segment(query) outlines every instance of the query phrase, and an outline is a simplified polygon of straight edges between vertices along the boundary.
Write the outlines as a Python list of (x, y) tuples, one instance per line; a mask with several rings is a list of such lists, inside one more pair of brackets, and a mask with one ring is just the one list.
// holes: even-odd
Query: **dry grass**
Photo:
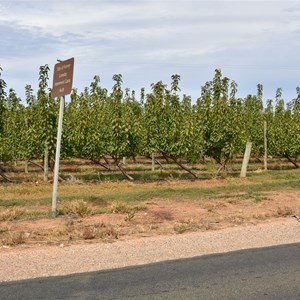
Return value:
[(145, 183), (127, 182), (84, 183), (80, 182), (61, 184), (59, 189), (58, 210), (58, 217), (54, 219), (49, 219), (51, 204), (52, 185), (47, 183), (27, 183), (12, 185), (0, 186), (0, 245), (18, 245), (24, 243), (69, 243), (103, 241), (110, 241), (135, 235), (149, 236), (149, 235), (182, 233), (199, 230), (209, 230), (252, 223), (263, 222), (268, 219), (288, 216), (300, 213), (300, 204), (298, 200), (300, 196), (299, 179), (300, 173), (287, 172), (273, 175), (269, 173), (261, 173), (256, 176), (245, 179), (234, 178), (199, 181), (182, 181), (174, 180)]
[(76, 200), (78, 201), (64, 203), (63, 207), (57, 210), (57, 214), (60, 215), (77, 215), (81, 217), (84, 217), (92, 214), (92, 209), (88, 204), (86, 201), (80, 200)]
[(25, 214), (24, 210), (18, 209), (20, 208), (16, 208), (12, 207), (14, 208), (9, 208), (1, 212), (0, 213), (0, 221), (11, 221), (16, 220), (20, 218)]
[(292, 208), (287, 206), (283, 206), (285, 207), (278, 207), (277, 210), (277, 215), (281, 217), (284, 217), (289, 216), (293, 214), (294, 214), (294, 212)]

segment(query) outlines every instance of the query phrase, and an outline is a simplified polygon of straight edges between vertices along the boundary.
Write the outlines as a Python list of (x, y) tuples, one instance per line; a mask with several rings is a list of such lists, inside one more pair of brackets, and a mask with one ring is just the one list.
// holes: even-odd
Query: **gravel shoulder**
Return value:
[(100, 243), (47, 246), (37, 246), (1, 247), (0, 252), (0, 282), (42, 277), (63, 275), (117, 268), (153, 263), (161, 261), (187, 258), (215, 253), (221, 253), (244, 249), (265, 247), (283, 244), (300, 243), (300, 224), (295, 218), (287, 217), (270, 220), (254, 225), (250, 224), (210, 231), (168, 235), (162, 235), (154, 237), (135, 238), (117, 241), (112, 243)]

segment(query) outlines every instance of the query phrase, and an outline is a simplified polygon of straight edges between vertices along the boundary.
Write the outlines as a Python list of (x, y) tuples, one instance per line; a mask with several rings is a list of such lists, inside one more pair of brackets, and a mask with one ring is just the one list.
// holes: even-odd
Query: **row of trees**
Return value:
[[(180, 75), (172, 75), (170, 87), (160, 81), (151, 85), (151, 92), (146, 95), (143, 87), (138, 98), (134, 92), (122, 87), (122, 75), (113, 75), (114, 84), (110, 92), (101, 86), (99, 76), (95, 76), (90, 86), (80, 93), (75, 88), (71, 95), (71, 100), (65, 107), (61, 153), (63, 157), (90, 159), (101, 164), (108, 156), (112, 158), (119, 169), (129, 178), (120, 163), (122, 157), (142, 155), (149, 156), (153, 153), (161, 153), (166, 159), (170, 159), (196, 176), (194, 172), (181, 164), (182, 159), (192, 163), (196, 162), (202, 157), (211, 157), (223, 168), (235, 155), (243, 153), (246, 142), (252, 141), (254, 156), (261, 157), (264, 151), (263, 122), (268, 121), (268, 150), (270, 155), (278, 155), (286, 157), (298, 167), (295, 157), (300, 153), (300, 88), (296, 89), (298, 97), (287, 103), (283, 102), (281, 89), (277, 89), (275, 100), (268, 100), (266, 106), (263, 105), (263, 87), (259, 83), (256, 95), (249, 95), (244, 98), (237, 98), (237, 84), (221, 74), (221, 70), (216, 70), (213, 79), (202, 86), (200, 97), (193, 103), (190, 97), (186, 95), (180, 96)], [(15, 160), (44, 160), (45, 181), (48, 177), (48, 168), (54, 160), (59, 102), (51, 97), (51, 91), (48, 87), (49, 66), (40, 67), (38, 92), (35, 96), (30, 85), (25, 86), (26, 98), (23, 103), (12, 88), (6, 93), (6, 82), (0, 77), (0, 175), (8, 180), (4, 173), (3, 164)]]

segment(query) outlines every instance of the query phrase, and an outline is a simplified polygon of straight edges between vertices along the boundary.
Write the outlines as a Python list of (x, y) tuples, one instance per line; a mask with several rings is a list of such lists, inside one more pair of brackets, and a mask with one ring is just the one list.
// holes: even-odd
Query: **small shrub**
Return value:
[(9, 238), (7, 239), (6, 244), (11, 246), (15, 245), (19, 245), (25, 243), (25, 236), (24, 232), (18, 232), (14, 233), (11, 233), (9, 234)]
[(78, 201), (75, 206), (75, 211), (79, 216), (83, 217), (91, 214), (92, 210), (85, 201)]
[(133, 207), (131, 207), (125, 203), (123, 202), (117, 202), (113, 204), (111, 208), (111, 212), (114, 213), (127, 213), (131, 212), (132, 208)]
[(188, 225), (185, 223), (178, 223), (174, 225), (174, 231), (180, 234), (181, 234), (185, 232), (189, 229)]
[(81, 217), (83, 217), (91, 214), (92, 213), (92, 209), (88, 206), (88, 203), (82, 200), (78, 200), (78, 201), (68, 203), (63, 206), (63, 208), (59, 209), (58, 210), (58, 215), (71, 215), (73, 214), (78, 215)]
[(260, 203), (262, 201), (262, 197), (259, 195), (255, 195), (254, 198), (253, 203), (256, 204)]
[(0, 234), (3, 233), (7, 232), (8, 230), (8, 228), (6, 227), (0, 227)]
[(0, 213), (0, 221), (12, 221), (18, 219), (24, 215), (24, 211), (17, 208), (10, 208)]
[(96, 236), (97, 238), (106, 239), (118, 239), (119, 235), (117, 231), (114, 226), (110, 225), (102, 224), (98, 229), (97, 227)]
[(293, 214), (293, 209), (289, 207), (282, 207), (284, 208), (278, 207), (277, 211), (277, 215), (280, 216), (284, 216), (282, 217), (288, 216)]
[(135, 217), (136, 211), (137, 210), (133, 209), (132, 210), (128, 212), (125, 218), (125, 221), (130, 221)]
[(91, 240), (95, 238), (96, 234), (95, 233), (95, 228), (91, 226), (87, 226), (89, 227), (85, 227), (82, 234), (83, 238), (83, 239), (87, 240)]

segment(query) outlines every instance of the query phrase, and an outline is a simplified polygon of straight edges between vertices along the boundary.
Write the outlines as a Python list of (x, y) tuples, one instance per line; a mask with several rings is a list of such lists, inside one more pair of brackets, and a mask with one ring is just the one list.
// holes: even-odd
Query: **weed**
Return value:
[(180, 234), (181, 234), (187, 231), (188, 229), (188, 227), (186, 223), (178, 223), (174, 225), (174, 231)]
[(15, 245), (19, 245), (25, 243), (25, 233), (23, 232), (18, 232), (14, 233), (10, 233), (9, 235), (9, 238), (7, 239), (6, 244), (11, 246)]
[(136, 211), (137, 210), (132, 209), (132, 210), (128, 212), (126, 218), (125, 216), (125, 221), (130, 221), (135, 217)]
[(95, 231), (95, 227), (91, 226), (86, 226), (88, 227), (85, 227), (83, 231), (82, 236), (84, 240), (90, 240), (95, 238), (96, 236)]
[(268, 214), (266, 213), (256, 213), (251, 216), (255, 219), (261, 220), (265, 220), (268, 216)]
[(239, 225), (243, 224), (245, 221), (244, 217), (242, 216), (237, 216), (239, 215), (228, 218), (230, 219), (232, 223)]
[(112, 213), (127, 214), (125, 218), (125, 221), (131, 221), (135, 216), (138, 211), (144, 210), (148, 209), (144, 206), (135, 206), (133, 207), (123, 202), (115, 202), (111, 207), (110, 212)]
[(114, 213), (128, 213), (133, 209), (130, 206), (123, 202), (119, 202), (119, 201), (115, 203), (114, 203), (111, 208), (111, 212)]
[(280, 207), (278, 207), (277, 211), (277, 215), (280, 216), (285, 217), (293, 214), (294, 213), (292, 208), (286, 206), (282, 208)]
[(260, 203), (262, 201), (262, 197), (259, 195), (255, 195), (254, 197), (254, 201), (252, 201), (256, 204)]
[(229, 187), (233, 187), (236, 186), (236, 180), (234, 178), (230, 177), (228, 178), (227, 179), (227, 184)]
[(78, 201), (75, 205), (75, 211), (79, 216), (83, 217), (87, 215), (90, 215), (92, 211), (92, 210), (88, 205), (86, 202), (81, 200), (82, 201)]
[(58, 209), (58, 215), (71, 215), (73, 214), (78, 215), (81, 217), (83, 217), (91, 214), (92, 213), (92, 209), (88, 206), (87, 202), (86, 202), (82, 200), (78, 200), (78, 201), (67, 203), (60, 209)]
[(98, 237), (102, 239), (112, 238), (114, 239), (118, 239), (119, 235), (118, 233), (112, 225), (108, 226), (104, 224), (103, 226), (99, 227), (96, 233), (96, 237)]
[(23, 216), (24, 215), (24, 211), (17, 208), (10, 208), (0, 213), (0, 221), (11, 221), (16, 220)]
[(179, 222), (174, 225), (174, 231), (180, 234), (184, 233), (184, 232), (192, 230), (198, 228), (198, 224), (196, 220), (193, 219), (195, 218), (187, 218), (189, 219), (185, 220)]
[(212, 224), (207, 221), (202, 221), (201, 223), (201, 227), (200, 228), (205, 230), (209, 230), (213, 229), (213, 228)]
[(3, 233), (8, 231), (8, 228), (6, 227), (0, 227), (0, 233)]

